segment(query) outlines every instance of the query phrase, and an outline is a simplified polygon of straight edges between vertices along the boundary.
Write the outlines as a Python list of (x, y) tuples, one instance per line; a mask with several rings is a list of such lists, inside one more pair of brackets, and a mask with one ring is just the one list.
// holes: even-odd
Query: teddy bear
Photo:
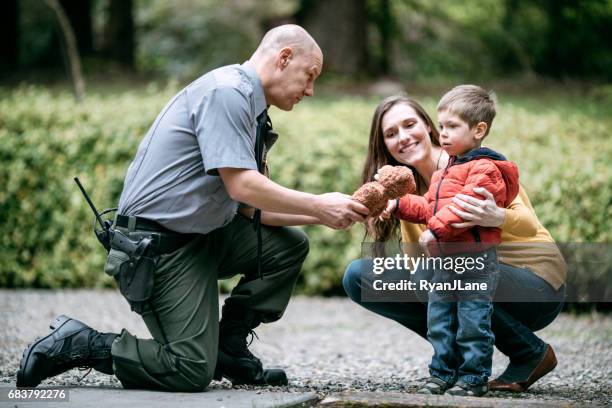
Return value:
[(352, 195), (352, 199), (366, 206), (369, 210), (369, 216), (376, 217), (382, 213), (386, 206), (388, 200), (397, 199), (416, 190), (415, 180), (412, 171), (407, 167), (386, 165), (378, 170), (378, 180), (364, 184)]

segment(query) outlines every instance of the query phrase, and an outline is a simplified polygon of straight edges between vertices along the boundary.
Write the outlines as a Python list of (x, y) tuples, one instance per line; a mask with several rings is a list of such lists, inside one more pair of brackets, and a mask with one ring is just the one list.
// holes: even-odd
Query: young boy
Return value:
[(430, 366), (430, 376), (419, 390), (420, 393), (483, 396), (488, 390), (487, 382), (491, 372), (494, 338), (491, 328), (492, 298), (498, 278), (498, 265), (495, 245), (499, 243), (501, 232), (499, 228), (474, 227), (470, 228), (453, 228), (451, 224), (463, 221), (449, 209), (448, 205), (456, 194), (476, 195), (472, 188), (482, 187), (492, 193), (498, 206), (508, 206), (518, 193), (518, 171), (516, 165), (506, 160), (504, 156), (480, 145), (489, 132), (496, 112), (494, 99), (487, 91), (475, 85), (460, 85), (443, 95), (437, 107), (440, 129), (440, 144), (450, 157), (447, 167), (434, 173), (429, 190), (424, 196), (408, 195), (389, 205), (386, 212), (395, 210), (395, 215), (400, 219), (428, 225), (418, 241), (431, 255), (437, 255), (442, 262), (434, 263), (432, 282), (437, 288), (430, 291), (428, 303), (428, 338), (435, 351)]

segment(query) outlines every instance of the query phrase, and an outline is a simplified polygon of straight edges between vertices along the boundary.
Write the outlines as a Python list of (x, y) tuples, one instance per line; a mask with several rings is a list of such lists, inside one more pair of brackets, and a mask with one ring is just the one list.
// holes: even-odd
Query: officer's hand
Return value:
[(322, 223), (336, 229), (342, 229), (350, 227), (355, 222), (362, 222), (368, 214), (369, 210), (361, 204), (351, 199), (347, 194), (337, 193), (328, 193), (317, 196), (318, 200), (317, 204), (318, 216)]
[(347, 229), (353, 226), (355, 222), (351, 220), (345, 220), (341, 222), (336, 224), (337, 225), (333, 225), (323, 224), (330, 228), (337, 230), (342, 230)]

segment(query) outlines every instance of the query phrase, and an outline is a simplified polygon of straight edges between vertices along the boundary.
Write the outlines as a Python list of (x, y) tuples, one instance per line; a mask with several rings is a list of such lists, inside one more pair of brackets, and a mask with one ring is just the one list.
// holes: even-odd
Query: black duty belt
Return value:
[[(145, 218), (135, 217), (135, 222), (133, 228), (134, 231), (144, 231), (158, 233), (159, 235), (159, 239), (155, 246), (156, 251), (160, 254), (164, 254), (173, 252), (181, 248), (196, 237), (198, 234), (188, 234), (178, 233), (168, 229), (156, 222)], [(116, 227), (125, 228), (129, 230), (129, 219), (130, 217), (122, 215), (116, 215)]]
[[(177, 233), (166, 228), (154, 221), (144, 218), (139, 217), (135, 217), (136, 221), (134, 227), (135, 230), (147, 231), (164, 233), (168, 233), (177, 234)], [(116, 220), (116, 226), (124, 228), (129, 228), (129, 219), (130, 217), (122, 215), (117, 215)]]

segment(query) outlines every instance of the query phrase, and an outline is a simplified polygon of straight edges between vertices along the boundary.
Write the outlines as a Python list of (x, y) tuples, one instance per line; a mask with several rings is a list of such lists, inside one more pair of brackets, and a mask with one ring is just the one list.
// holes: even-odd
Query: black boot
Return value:
[(253, 311), (231, 307), (224, 305), (219, 330), (219, 348), (218, 359), (214, 379), (219, 380), (223, 377), (227, 378), (235, 385), (288, 385), (286, 373), (281, 369), (263, 369), (261, 361), (248, 350), (247, 338), (250, 334), (252, 339), (255, 334), (253, 330), (261, 322)]
[(106, 374), (113, 374), (111, 352), (111, 344), (118, 334), (106, 333), (100, 333), (77, 320), (61, 315), (54, 320), (50, 326), (52, 332), (46, 336), (37, 339), (27, 347), (23, 354), (17, 376), (17, 387), (35, 387), (43, 380), (77, 367), (93, 368)]

